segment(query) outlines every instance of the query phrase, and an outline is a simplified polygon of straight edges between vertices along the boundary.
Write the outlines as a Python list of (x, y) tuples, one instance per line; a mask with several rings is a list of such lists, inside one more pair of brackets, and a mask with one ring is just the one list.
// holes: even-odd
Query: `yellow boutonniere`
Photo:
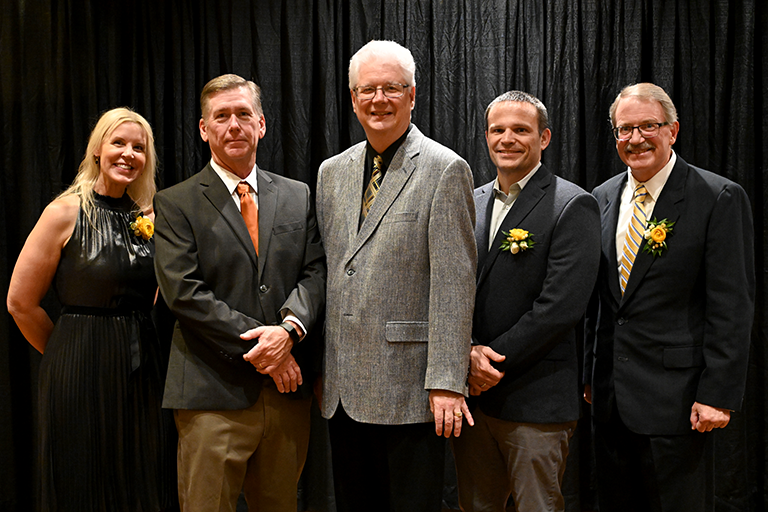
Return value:
[(660, 221), (653, 218), (649, 223), (644, 233), (644, 238), (649, 241), (643, 246), (643, 251), (651, 254), (655, 257), (662, 255), (663, 251), (667, 249), (667, 245), (666, 240), (672, 233), (675, 222), (669, 222), (666, 218)]
[(500, 247), (501, 251), (508, 251), (513, 254), (516, 254), (521, 251), (524, 251), (532, 247), (536, 243), (531, 239), (534, 235), (525, 230), (518, 228), (516, 228), (506, 232), (501, 231), (505, 238)]
[(135, 221), (131, 223), (129, 227), (133, 230), (136, 236), (141, 236), (145, 240), (151, 239), (154, 233), (154, 225), (150, 219), (142, 215), (144, 214), (137, 214)]

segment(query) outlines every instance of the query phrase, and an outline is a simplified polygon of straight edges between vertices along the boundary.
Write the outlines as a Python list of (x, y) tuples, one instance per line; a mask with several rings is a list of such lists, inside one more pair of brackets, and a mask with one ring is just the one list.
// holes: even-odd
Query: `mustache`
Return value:
[(657, 148), (656, 146), (646, 140), (639, 144), (634, 144), (628, 143), (625, 147), (625, 152), (643, 151)]

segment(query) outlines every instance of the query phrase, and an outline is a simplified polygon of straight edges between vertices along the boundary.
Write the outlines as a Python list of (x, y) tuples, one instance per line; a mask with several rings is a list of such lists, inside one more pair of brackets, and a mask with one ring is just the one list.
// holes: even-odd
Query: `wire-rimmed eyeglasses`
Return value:
[(381, 89), (385, 97), (390, 98), (397, 98), (403, 96), (405, 90), (409, 85), (397, 83), (389, 83), (382, 86), (375, 87), (370, 85), (358, 86), (353, 89), (358, 99), (363, 100), (370, 100), (374, 98), (378, 90)]
[(654, 122), (652, 123), (645, 123), (635, 126), (619, 126), (612, 129), (613, 135), (617, 141), (625, 141), (631, 139), (632, 136), (635, 129), (639, 131), (641, 136), (646, 139), (654, 137), (658, 135), (661, 127), (670, 124), (669, 122)]

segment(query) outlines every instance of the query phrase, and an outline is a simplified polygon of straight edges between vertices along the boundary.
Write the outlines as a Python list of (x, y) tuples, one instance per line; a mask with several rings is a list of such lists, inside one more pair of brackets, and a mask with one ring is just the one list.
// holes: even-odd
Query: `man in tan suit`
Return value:
[(354, 110), (368, 139), (323, 163), (318, 174), (317, 215), (328, 263), (327, 312), (322, 411), (329, 422), (338, 510), (440, 511), (446, 436), (459, 435), (465, 419), (472, 424), (465, 400), (475, 285), (476, 256), (472, 178), (468, 164), (455, 153), (424, 136), (410, 121), (415, 101), (415, 65), (411, 52), (394, 42), (372, 41), (359, 50), (350, 60), (349, 85)]

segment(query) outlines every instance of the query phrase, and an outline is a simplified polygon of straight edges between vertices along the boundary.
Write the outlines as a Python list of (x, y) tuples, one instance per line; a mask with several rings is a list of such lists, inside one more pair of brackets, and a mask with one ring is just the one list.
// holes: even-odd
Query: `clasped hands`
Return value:
[[(303, 382), (300, 368), (291, 353), (293, 342), (285, 329), (279, 326), (259, 326), (240, 335), (242, 340), (258, 340), (257, 344), (243, 356), (244, 360), (251, 363), (259, 373), (271, 376), (280, 393), (295, 392)], [(301, 335), (300, 327), (294, 325)]]
[(470, 395), (477, 396), (498, 384), (505, 374), (492, 366), (491, 361), (498, 362), (504, 361), (506, 357), (496, 352), (488, 346), (479, 345), (475, 345), (471, 347), (470, 358), (470, 370), (468, 378), (469, 389)]

